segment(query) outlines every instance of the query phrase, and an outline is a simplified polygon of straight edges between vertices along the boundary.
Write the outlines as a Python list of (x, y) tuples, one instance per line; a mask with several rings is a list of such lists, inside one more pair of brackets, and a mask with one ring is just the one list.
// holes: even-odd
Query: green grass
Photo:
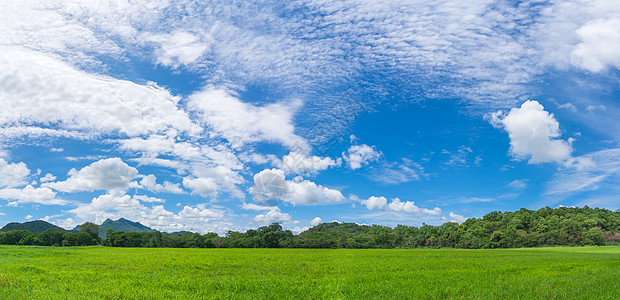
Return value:
[(482, 250), (428, 249), (370, 250), (241, 249), (162, 249), (87, 247), (62, 248), (46, 247), (0, 246), (0, 299), (77, 299), (81, 298), (104, 299), (276, 299), (387, 299), (425, 298), (578, 299), (620, 299), (620, 246), (582, 247), (558, 247), (523, 249)]

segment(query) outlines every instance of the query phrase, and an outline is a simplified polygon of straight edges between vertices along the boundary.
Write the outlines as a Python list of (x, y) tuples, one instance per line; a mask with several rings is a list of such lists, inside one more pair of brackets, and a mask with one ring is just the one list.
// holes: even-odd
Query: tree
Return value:
[(91, 235), (93, 239), (100, 240), (99, 235), (99, 226), (91, 222), (86, 222), (81, 225), (80, 226), (80, 231), (86, 232), (90, 234)]
[(51, 228), (47, 230), (46, 230), (39, 235), (39, 239), (40, 239), (42, 244), (48, 246), (61, 246), (63, 238), (64, 232), (63, 230), (56, 228)]
[(583, 242), (584, 245), (599, 245), (603, 243), (604, 239), (604, 233), (601, 229), (597, 227), (594, 227), (589, 229), (585, 235)]

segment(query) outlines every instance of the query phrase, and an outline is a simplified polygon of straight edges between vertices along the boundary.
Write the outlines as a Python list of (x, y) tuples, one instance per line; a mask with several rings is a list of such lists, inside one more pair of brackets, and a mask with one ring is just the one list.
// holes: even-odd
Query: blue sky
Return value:
[(8, 0), (0, 15), (0, 224), (42, 219), (69, 229), (86, 221), (96, 222), (123, 217), (163, 231), (189, 230), (198, 232), (243, 230), (277, 222), (298, 233), (321, 222), (339, 221), (396, 226), (460, 222), (489, 212), (575, 205), (619, 209), (620, 184), (620, 104), (620, 7), (612, 0), (529, 1), (328, 1), (247, 2), (213, 1), (67, 1)]

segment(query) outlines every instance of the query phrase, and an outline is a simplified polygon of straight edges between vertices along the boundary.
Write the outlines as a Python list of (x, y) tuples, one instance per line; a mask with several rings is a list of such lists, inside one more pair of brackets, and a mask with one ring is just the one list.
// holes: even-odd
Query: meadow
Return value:
[(69, 247), (0, 246), (0, 299), (342, 299), (358, 299), (513, 298), (532, 299), (548, 298), (567, 299), (620, 299), (620, 246), (570, 247), (470, 250), (454, 249), (373, 249), (361, 250), (339, 249), (179, 249), (155, 248)]

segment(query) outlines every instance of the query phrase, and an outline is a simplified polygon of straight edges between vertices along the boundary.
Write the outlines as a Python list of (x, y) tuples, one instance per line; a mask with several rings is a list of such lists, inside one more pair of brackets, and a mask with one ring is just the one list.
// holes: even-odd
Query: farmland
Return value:
[(74, 298), (111, 299), (163, 299), (232, 298), (246, 299), (299, 298), (359, 299), (370, 298), (537, 298), (620, 299), (620, 246), (466, 250), (458, 249), (368, 249), (362, 250), (340, 249), (200, 249), (71, 247), (0, 246), (0, 299), (70, 299)]

